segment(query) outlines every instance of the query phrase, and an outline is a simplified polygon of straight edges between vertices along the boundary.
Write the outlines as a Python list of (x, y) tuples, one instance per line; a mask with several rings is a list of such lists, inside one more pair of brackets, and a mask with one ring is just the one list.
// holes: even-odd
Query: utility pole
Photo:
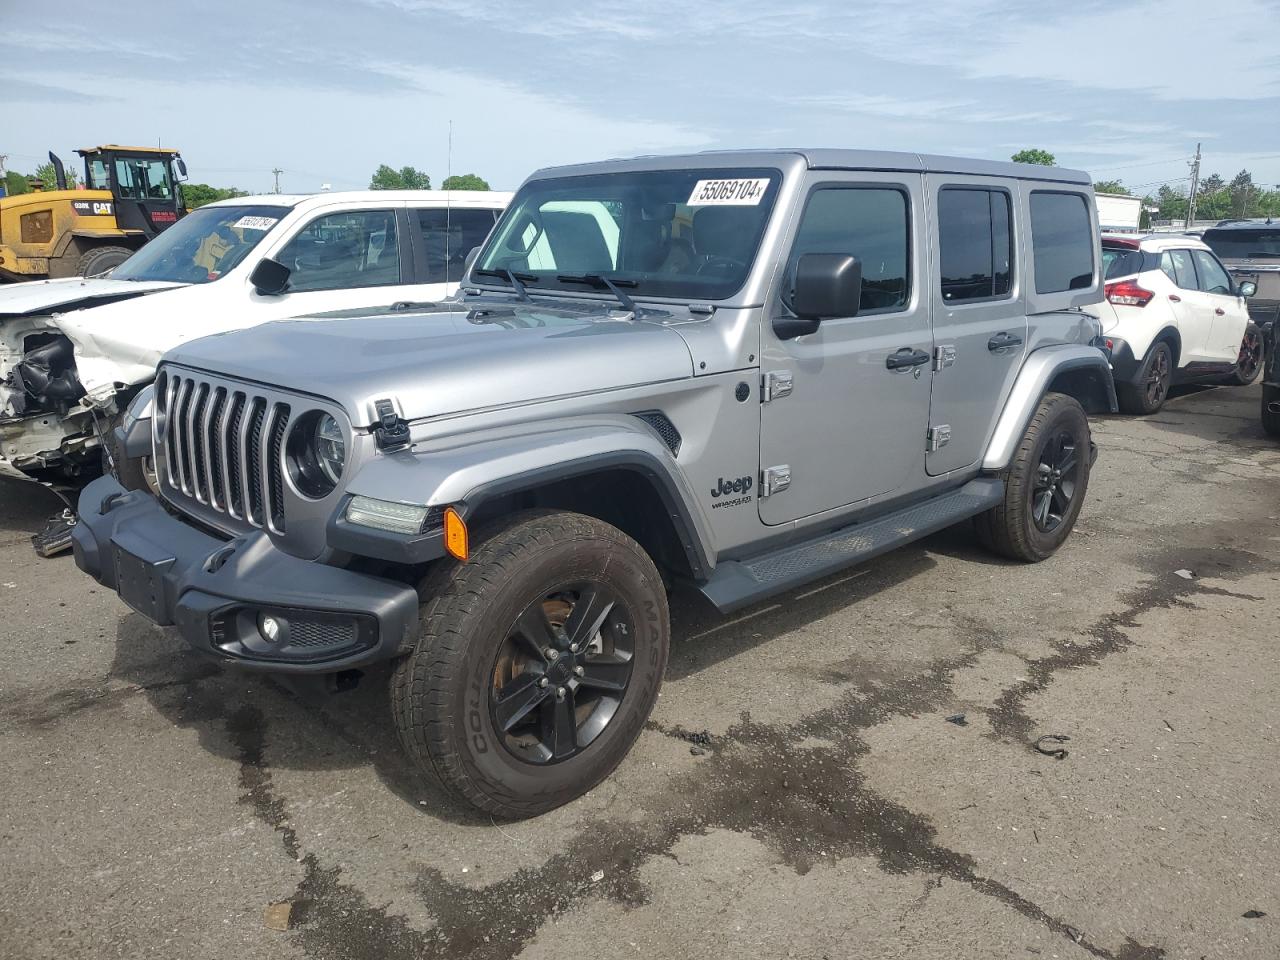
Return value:
[(1185, 228), (1191, 229), (1194, 221), (1201, 162), (1201, 144), (1197, 143), (1197, 152), (1191, 165), (1191, 183)]
[(284, 172), (281, 168), (273, 168), (272, 172), (275, 178), (274, 191), (275, 194), (280, 194), (279, 175)]

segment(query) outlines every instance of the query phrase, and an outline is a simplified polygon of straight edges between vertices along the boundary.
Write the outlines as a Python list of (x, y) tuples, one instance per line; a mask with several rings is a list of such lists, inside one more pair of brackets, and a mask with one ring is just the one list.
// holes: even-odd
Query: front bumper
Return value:
[[(116, 591), (127, 604), (159, 626), (174, 626), (197, 651), (253, 669), (300, 674), (341, 671), (393, 657), (409, 648), (417, 634), (418, 598), (415, 591), (402, 584), (295, 557), (277, 549), (262, 531), (226, 542), (171, 516), (149, 492), (127, 491), (110, 476), (93, 481), (81, 494), (73, 541), (76, 565), (100, 583)], [(268, 640), (260, 626), (266, 616), (275, 621), (275, 638)]]

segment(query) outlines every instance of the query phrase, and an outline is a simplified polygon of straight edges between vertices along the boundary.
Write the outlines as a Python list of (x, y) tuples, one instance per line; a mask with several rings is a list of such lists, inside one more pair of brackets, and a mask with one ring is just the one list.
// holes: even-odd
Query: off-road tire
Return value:
[[(1247, 386), (1256, 381), (1265, 365), (1265, 338), (1257, 325), (1251, 322), (1247, 326), (1241, 345), (1241, 354), (1237, 359), (1235, 370), (1221, 381), (1224, 385), (1235, 386)], [(1256, 349), (1256, 362), (1245, 363), (1244, 352), (1247, 345)]]
[(80, 256), (76, 264), (76, 274), (86, 278), (100, 276), (122, 263), (135, 252), (131, 249), (118, 246), (99, 246), (91, 249)]
[[(468, 562), (443, 564), (421, 584), (420, 633), (413, 650), (397, 663), (390, 682), (393, 718), (405, 751), (416, 765), (459, 799), (486, 812), (512, 820), (541, 814), (581, 796), (609, 775), (629, 751), (655, 703), (667, 662), (670, 630), (666, 592), (657, 568), (642, 548), (623, 532), (597, 519), (569, 512), (530, 511), (514, 515), (478, 536)], [(583, 576), (605, 582), (624, 602), (634, 621), (634, 657), (629, 683), (611, 720), (587, 747), (560, 762), (536, 765), (516, 757), (497, 730), (490, 709), (496, 658), (515, 621), (533, 600)]]
[[(1003, 503), (974, 518), (979, 540), (991, 550), (1006, 557), (1027, 562), (1040, 562), (1051, 556), (1069, 536), (1086, 496), (1091, 465), (1091, 434), (1087, 416), (1078, 401), (1067, 395), (1049, 392), (1042, 400), (1015, 452), (1005, 479), (1006, 485)], [(1068, 510), (1055, 530), (1045, 532), (1037, 527), (1032, 514), (1032, 500), (1041, 457), (1049, 441), (1064, 431), (1071, 434), (1080, 463), (1080, 470)]]
[[(1261, 420), (1264, 431), (1271, 436), (1280, 438), (1280, 386), (1264, 384), (1262, 390), (1261, 413)], [(1276, 405), (1274, 411), (1272, 405)]]
[[(1136, 384), (1127, 383), (1117, 384), (1117, 398), (1121, 412), (1130, 415), (1146, 416), (1158, 412), (1162, 407), (1167, 397), (1174, 373), (1174, 363), (1172, 349), (1166, 341), (1157, 341), (1149, 350), (1143, 362)], [(1155, 371), (1161, 364), (1162, 356), (1167, 375), (1156, 397), (1148, 388)]]

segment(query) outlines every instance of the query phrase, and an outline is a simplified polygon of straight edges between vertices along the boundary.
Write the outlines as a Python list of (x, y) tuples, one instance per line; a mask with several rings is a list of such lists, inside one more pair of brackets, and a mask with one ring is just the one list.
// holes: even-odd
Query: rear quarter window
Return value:
[(1092, 285), (1094, 265), (1093, 260), (1094, 239), (1086, 198), (1083, 194), (1063, 192), (1032, 191), (1030, 195), (1030, 216), (1036, 293), (1041, 294), (1086, 289)]

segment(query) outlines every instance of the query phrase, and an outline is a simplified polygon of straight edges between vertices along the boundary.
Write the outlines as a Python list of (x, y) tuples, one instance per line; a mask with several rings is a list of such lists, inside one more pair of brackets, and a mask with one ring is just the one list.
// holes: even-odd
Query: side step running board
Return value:
[(741, 561), (726, 561), (719, 564), (709, 580), (701, 586), (701, 592), (724, 614), (759, 600), (818, 579), (850, 565), (870, 559), (983, 512), (999, 504), (1004, 494), (1004, 481), (999, 478), (979, 478), (943, 495), (867, 522), (851, 525), (822, 536)]

